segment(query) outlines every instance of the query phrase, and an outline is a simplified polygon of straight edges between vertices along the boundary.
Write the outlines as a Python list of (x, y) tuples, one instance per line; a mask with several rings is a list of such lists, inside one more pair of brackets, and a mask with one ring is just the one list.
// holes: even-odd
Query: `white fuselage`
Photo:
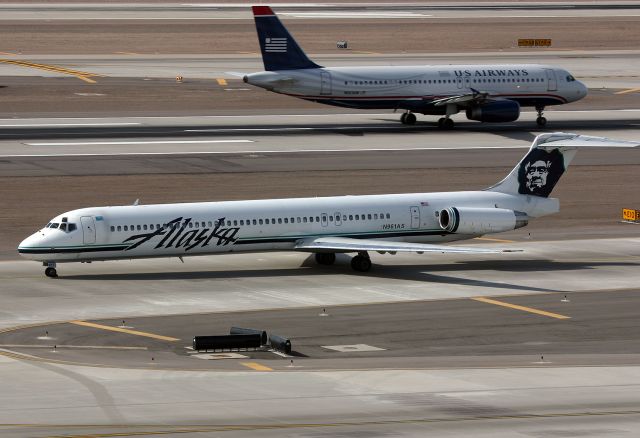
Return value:
[(432, 101), (443, 98), (471, 93), (475, 90), (488, 93), (493, 98), (515, 100), (522, 106), (542, 107), (567, 103), (581, 99), (587, 95), (587, 86), (576, 80), (567, 70), (551, 66), (532, 64), (519, 64), (507, 65), (491, 64), (482, 65), (384, 66), (350, 67), (330, 67), (290, 70), (266, 71), (247, 75), (244, 79), (247, 83), (279, 93), (327, 104), (355, 108), (384, 109), (404, 109), (425, 114), (444, 114), (452, 109), (433, 105)]
[[(436, 212), (449, 207), (482, 207), (514, 210), (535, 217), (556, 212), (558, 207), (557, 199), (520, 195), (512, 195), (488, 191), (472, 192), (431, 193), (286, 199), (98, 207), (75, 210), (57, 216), (45, 227), (24, 240), (18, 248), (21, 255), (29, 259), (47, 262), (60, 262), (198, 255), (228, 252), (290, 250), (302, 239), (321, 236), (337, 236), (365, 239), (373, 238), (403, 242), (445, 242), (470, 238), (478, 234), (451, 233), (441, 229)], [(493, 232), (490, 223), (486, 232)], [(61, 223), (67, 224), (61, 231)]]

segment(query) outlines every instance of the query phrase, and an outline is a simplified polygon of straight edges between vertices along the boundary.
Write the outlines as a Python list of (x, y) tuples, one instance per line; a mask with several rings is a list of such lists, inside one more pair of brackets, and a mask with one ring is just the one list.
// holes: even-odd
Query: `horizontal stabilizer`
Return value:
[(630, 141), (616, 140), (602, 137), (582, 135), (570, 133), (557, 132), (555, 133), (538, 135), (531, 148), (548, 149), (564, 148), (601, 147), (640, 147), (640, 142), (636, 141)]
[(475, 248), (453, 246), (400, 242), (372, 239), (359, 239), (340, 237), (330, 237), (320, 237), (300, 240), (296, 245), (294, 249), (299, 251), (320, 252), (355, 252), (366, 251), (387, 252), (391, 253), (400, 252), (413, 252), (422, 253), (426, 252), (474, 254), (492, 254), (508, 252), (518, 252), (518, 250)]

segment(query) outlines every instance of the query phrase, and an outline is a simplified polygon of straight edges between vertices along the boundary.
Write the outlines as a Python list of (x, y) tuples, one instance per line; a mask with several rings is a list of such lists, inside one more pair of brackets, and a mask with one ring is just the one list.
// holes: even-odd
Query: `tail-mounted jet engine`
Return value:
[(520, 106), (517, 101), (507, 100), (494, 100), (478, 106), (471, 107), (466, 110), (466, 115), (469, 120), (474, 120), (482, 122), (495, 123), (509, 122), (517, 120), (520, 114)]
[(450, 207), (439, 212), (439, 224), (442, 230), (452, 233), (469, 234), (481, 234), (502, 232), (512, 230), (526, 226), (528, 223), (528, 216), (524, 213), (506, 209), (496, 208), (490, 208)]

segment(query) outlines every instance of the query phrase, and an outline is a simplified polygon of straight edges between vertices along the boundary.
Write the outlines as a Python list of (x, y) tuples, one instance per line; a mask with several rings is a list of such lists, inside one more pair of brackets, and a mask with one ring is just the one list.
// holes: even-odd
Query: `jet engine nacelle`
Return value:
[(497, 100), (482, 105), (469, 108), (466, 111), (466, 115), (468, 119), (482, 122), (497, 123), (514, 121), (518, 119), (520, 114), (520, 106), (517, 101), (507, 100)]
[(469, 234), (481, 234), (502, 232), (516, 229), (525, 226), (528, 222), (527, 214), (508, 209), (492, 208), (450, 207), (439, 212), (439, 224), (442, 230), (452, 233)]

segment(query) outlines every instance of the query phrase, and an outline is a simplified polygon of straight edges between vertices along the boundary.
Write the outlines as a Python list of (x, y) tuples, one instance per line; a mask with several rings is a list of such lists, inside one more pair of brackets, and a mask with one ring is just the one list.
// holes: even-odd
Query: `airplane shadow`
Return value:
[(351, 270), (346, 256), (331, 266), (322, 266), (315, 263), (313, 256), (309, 256), (299, 267), (282, 269), (255, 269), (228, 271), (196, 271), (96, 274), (92, 275), (61, 275), (58, 280), (65, 281), (89, 280), (96, 281), (148, 281), (181, 280), (187, 281), (200, 280), (252, 279), (279, 277), (324, 276), (340, 274), (386, 279), (450, 285), (545, 292), (564, 292), (559, 289), (525, 286), (511, 283), (469, 278), (460, 278), (446, 273), (472, 273), (476, 271), (487, 271), (521, 273), (543, 273), (551, 271), (572, 271), (607, 266), (639, 266), (635, 262), (566, 262), (540, 259), (489, 261), (470, 261), (422, 265), (394, 265), (374, 264), (370, 272), (360, 273)]

